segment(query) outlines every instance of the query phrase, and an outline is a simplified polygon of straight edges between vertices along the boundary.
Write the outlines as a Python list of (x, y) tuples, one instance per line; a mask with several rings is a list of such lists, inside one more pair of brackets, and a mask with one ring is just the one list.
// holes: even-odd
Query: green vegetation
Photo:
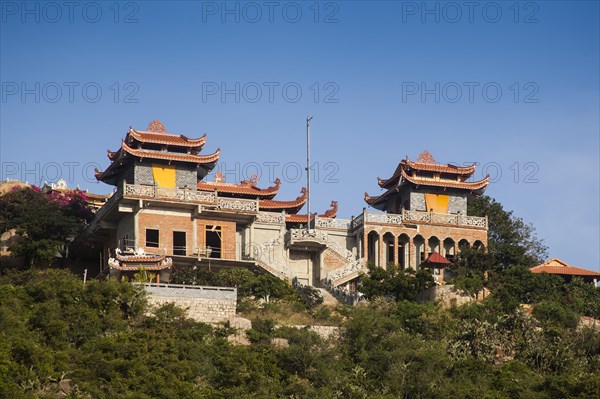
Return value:
[(417, 295), (426, 289), (435, 285), (433, 277), (429, 270), (422, 269), (416, 272), (412, 269), (405, 270), (401, 270), (391, 262), (385, 268), (376, 267), (372, 264), (368, 264), (368, 274), (362, 276), (360, 291), (364, 294), (366, 299), (385, 298), (393, 298), (396, 300), (416, 300)]
[[(253, 328), (247, 332), (248, 345), (238, 345), (227, 339), (235, 330), (188, 320), (184, 311), (171, 305), (149, 310), (144, 293), (131, 284), (112, 281), (82, 281), (68, 271), (33, 266), (49, 266), (70, 239), (89, 218), (78, 195), (67, 198), (25, 188), (0, 197), (0, 230), (16, 228), (21, 237), (10, 249), (25, 259), (26, 271), (0, 268), (0, 398), (20, 399), (39, 398), (166, 398), (293, 398), (383, 399), (402, 398), (582, 398), (600, 398), (600, 327), (581, 324), (581, 315), (600, 319), (600, 290), (578, 279), (565, 283), (560, 277), (531, 273), (527, 267), (545, 258), (545, 248), (531, 227), (486, 196), (469, 204), (471, 214), (488, 215), (490, 225), (489, 251), (464, 250), (453, 269), (457, 289), (472, 296), (485, 286), (492, 292), (484, 301), (446, 310), (436, 303), (415, 303), (416, 294), (434, 284), (429, 271), (405, 272), (391, 266), (386, 269), (370, 267), (359, 288), (370, 300), (367, 306), (321, 306), (322, 298), (314, 288), (291, 285), (267, 274), (257, 275), (247, 270), (229, 269), (214, 272), (186, 269), (173, 274), (173, 283), (237, 286), (239, 294), (238, 312), (253, 319)], [(293, 328), (288, 325), (312, 323), (339, 327), (338, 334), (326, 340), (311, 330)]]
[(177, 271), (171, 276), (171, 283), (196, 285), (215, 286), (223, 286), (236, 287), (238, 290), (238, 298), (247, 304), (248, 299), (260, 298), (268, 305), (272, 299), (285, 299), (290, 302), (296, 302), (304, 305), (305, 308), (311, 309), (323, 302), (323, 298), (318, 290), (309, 286), (299, 286), (293, 287), (285, 281), (269, 274), (256, 274), (249, 270), (245, 269), (222, 269), (215, 272), (211, 272), (206, 270), (185, 268)]
[[(484, 302), (447, 310), (433, 303), (420, 304), (406, 300), (393, 301), (373, 300), (368, 306), (354, 307), (320, 308), (312, 313), (315, 319), (321, 317), (340, 326), (340, 336), (326, 340), (311, 331), (275, 326), (273, 307), (291, 303), (283, 299), (275, 299), (263, 310), (257, 310), (248, 346), (234, 346), (226, 338), (233, 330), (223, 327), (213, 327), (187, 319), (183, 310), (168, 305), (147, 313), (145, 296), (133, 285), (111, 281), (91, 281), (84, 285), (80, 279), (66, 271), (54, 270), (4, 273), (0, 278), (0, 398), (55, 398), (62, 386), (74, 398), (454, 398), (591, 398), (600, 396), (600, 330), (577, 326), (580, 313), (598, 317), (599, 290), (578, 280), (568, 284), (516, 268), (499, 275), (492, 283), (502, 295), (491, 294)], [(534, 305), (530, 315), (519, 306), (506, 306), (523, 298)], [(272, 338), (285, 338), (288, 344), (280, 347), (272, 344)], [(297, 313), (310, 312), (299, 306)]]
[(94, 217), (92, 213), (87, 207), (85, 201), (86, 197), (84, 192), (74, 191), (68, 195), (53, 191), (44, 193), (38, 187), (34, 186), (30, 188), (18, 188), (0, 197), (0, 233), (14, 228), (20, 238), (9, 248), (14, 255), (23, 259), (23, 266), (28, 267), (43, 264), (52, 264), (60, 253), (62, 260), (66, 259), (68, 242)]

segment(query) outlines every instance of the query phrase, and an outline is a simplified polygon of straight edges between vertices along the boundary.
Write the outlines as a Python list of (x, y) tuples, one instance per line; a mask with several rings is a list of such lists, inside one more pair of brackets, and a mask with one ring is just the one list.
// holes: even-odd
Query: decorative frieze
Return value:
[(350, 221), (346, 219), (328, 218), (317, 218), (316, 225), (317, 228), (329, 228), (342, 229), (346, 230), (350, 228)]
[(217, 209), (225, 210), (244, 211), (254, 212), (258, 212), (258, 202), (254, 200), (237, 199), (225, 198), (218, 198)]
[[(397, 225), (409, 223), (422, 223), (436, 225), (453, 225), (463, 227), (468, 227), (487, 228), (487, 221), (485, 217), (472, 216), (426, 212), (410, 210), (404, 210), (402, 214), (378, 213), (370, 212), (366, 212), (366, 219), (366, 223), (375, 223), (391, 225)], [(353, 219), (350, 224), (352, 230), (365, 223), (363, 215), (359, 215), (358, 217)]]
[(285, 217), (283, 213), (265, 212), (259, 212), (257, 215), (256, 220), (257, 222), (264, 223), (277, 224), (281, 224), (285, 223)]

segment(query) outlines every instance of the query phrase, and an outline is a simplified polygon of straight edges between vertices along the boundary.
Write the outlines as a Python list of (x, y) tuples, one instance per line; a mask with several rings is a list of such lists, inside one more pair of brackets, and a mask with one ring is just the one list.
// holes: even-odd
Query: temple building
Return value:
[(359, 215), (350, 219), (337, 219), (338, 201), (332, 201), (330, 209), (310, 216), (300, 213), (307, 200), (308, 192), (304, 187), (295, 199), (285, 200), (276, 198), (282, 183), (279, 178), (266, 187), (260, 187), (256, 176), (238, 183), (227, 182), (219, 171), (209, 182), (207, 176), (216, 167), (221, 150), (205, 155), (201, 154), (206, 142), (206, 135), (195, 139), (170, 132), (156, 119), (143, 131), (130, 128), (117, 151), (108, 151), (109, 165), (104, 171), (97, 171), (97, 180), (115, 186), (114, 192), (96, 213), (95, 217), (73, 245), (87, 245), (97, 256), (102, 269), (119, 278), (129, 278), (138, 270), (152, 270), (157, 280), (167, 280), (171, 270), (188, 267), (197, 267), (215, 270), (222, 268), (242, 267), (315, 286), (330, 286), (353, 290), (357, 279), (369, 261), (383, 267), (392, 262), (404, 268), (430, 267), (445, 264), (442, 257), (452, 263), (462, 248), (468, 246), (487, 247), (487, 218), (467, 215), (467, 198), (482, 194), (489, 183), (489, 177), (479, 181), (469, 181), (475, 171), (475, 164), (467, 167), (438, 164), (427, 151), (415, 161), (402, 160), (390, 178), (377, 180), (383, 191), (378, 197), (365, 194), (365, 201), (374, 211), (363, 209)]

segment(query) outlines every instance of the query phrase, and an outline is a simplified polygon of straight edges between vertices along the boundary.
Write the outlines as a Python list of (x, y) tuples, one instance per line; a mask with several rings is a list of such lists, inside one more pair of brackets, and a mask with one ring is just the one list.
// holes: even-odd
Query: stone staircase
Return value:
[(332, 306), (336, 306), (339, 302), (337, 298), (325, 288), (318, 288), (318, 289), (323, 297), (324, 301), (323, 300), (323, 305)]
[(352, 253), (345, 248), (336, 243), (328, 243), (326, 251), (343, 262), (344, 266), (341, 267), (329, 272), (326, 279), (328, 284), (333, 287), (336, 287), (349, 281), (359, 276), (359, 275), (367, 270), (363, 259), (356, 259)]
[[(326, 277), (325, 285), (333, 288), (343, 284), (357, 277), (367, 270), (365, 264), (364, 259), (356, 259), (353, 253), (335, 242), (327, 241), (325, 251), (329, 255), (337, 259), (342, 266), (328, 273)], [(269, 253), (272, 248), (277, 247), (282, 244), (282, 236), (278, 238), (262, 244), (254, 248), (252, 252), (252, 259), (256, 264), (259, 267), (273, 275), (280, 278), (290, 280), (294, 277), (287, 265), (279, 263), (270, 257)]]

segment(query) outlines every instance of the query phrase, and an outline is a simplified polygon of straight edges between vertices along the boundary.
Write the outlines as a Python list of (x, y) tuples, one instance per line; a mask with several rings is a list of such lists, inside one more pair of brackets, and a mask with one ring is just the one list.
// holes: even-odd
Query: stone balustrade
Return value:
[(278, 224), (281, 225), (285, 223), (285, 214), (281, 213), (267, 212), (259, 212), (256, 217), (256, 221), (260, 223)]
[(199, 191), (200, 190), (181, 188), (163, 188), (155, 186), (132, 184), (124, 184), (124, 192), (126, 197), (146, 197), (167, 200), (183, 201), (187, 202), (207, 204), (214, 207), (219, 210), (236, 211), (258, 212), (259, 208), (257, 200), (240, 199), (224, 197), (218, 197), (215, 192)]
[(438, 225), (453, 225), (461, 227), (467, 227), (488, 228), (487, 218), (483, 217), (452, 214), (447, 214), (409, 210), (405, 210), (400, 214), (367, 212), (353, 219), (350, 224), (351, 228), (354, 229), (366, 223), (373, 223), (393, 225), (412, 223), (420, 223)]
[(329, 218), (316, 218), (316, 228), (340, 229), (348, 230), (350, 227), (350, 220), (345, 219)]
[(315, 243), (326, 244), (328, 240), (328, 235), (326, 232), (319, 230), (295, 229), (291, 229), (286, 233), (285, 240), (288, 246), (298, 242), (309, 243)]

